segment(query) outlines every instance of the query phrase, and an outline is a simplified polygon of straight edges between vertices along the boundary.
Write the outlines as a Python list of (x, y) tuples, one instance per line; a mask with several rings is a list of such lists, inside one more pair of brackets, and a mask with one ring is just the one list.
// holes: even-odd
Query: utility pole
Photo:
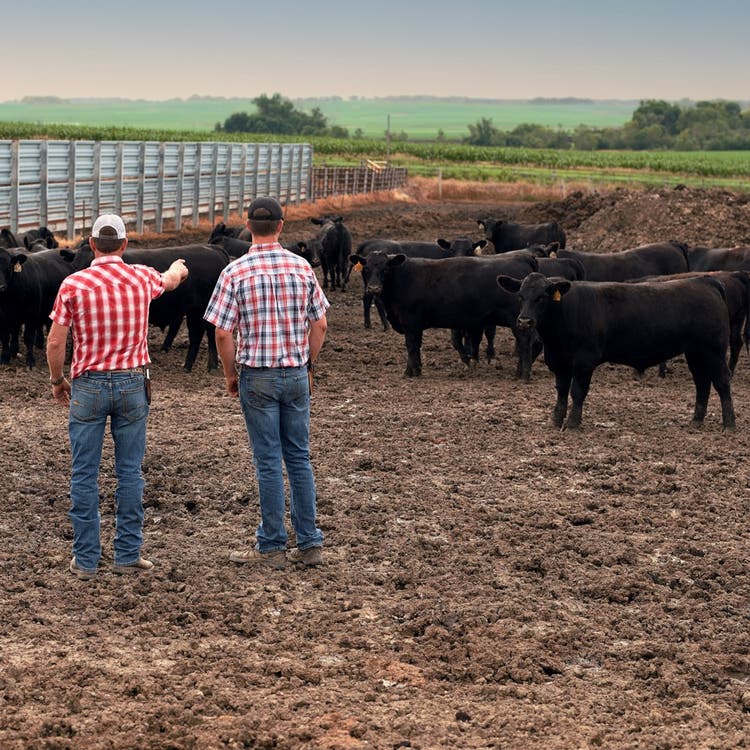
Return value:
[(386, 142), (386, 163), (389, 164), (390, 150), (390, 141), (391, 137), (390, 120), (390, 113), (387, 116)]

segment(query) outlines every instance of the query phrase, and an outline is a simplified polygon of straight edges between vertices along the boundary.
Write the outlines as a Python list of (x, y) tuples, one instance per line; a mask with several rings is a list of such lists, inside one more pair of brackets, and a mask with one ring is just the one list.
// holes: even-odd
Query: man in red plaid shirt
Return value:
[[(145, 451), (146, 423), (149, 410), (145, 367), (150, 361), (147, 346), (148, 312), (151, 300), (177, 287), (189, 274), (183, 260), (175, 261), (164, 274), (144, 265), (127, 265), (122, 259), (128, 242), (124, 223), (118, 215), (104, 214), (95, 221), (89, 242), (95, 258), (90, 267), (68, 276), (61, 285), (50, 317), (53, 322), (48, 338), (47, 354), (53, 398), (61, 405), (69, 406), (69, 432), (72, 455), (72, 471), (70, 487), (71, 509), (69, 514), (73, 527), (73, 556), (68, 569), (79, 578), (87, 581), (95, 578), (101, 552), (98, 478), (106, 423), (109, 416), (114, 444), (117, 485), (115, 497), (116, 529), (114, 544), (114, 571), (120, 573), (137, 573), (152, 569), (153, 563), (141, 557), (143, 515), (142, 496), (144, 484), (141, 467)], [(73, 352), (69, 383), (63, 373), (68, 330), (72, 330)]]
[[(231, 552), (230, 561), (284, 569), (287, 563), (287, 533), (285, 527), (285, 497), (282, 462), (286, 469), (290, 487), (290, 515), (298, 546), (290, 551), (288, 558), (305, 566), (322, 564), (323, 533), (316, 525), (316, 490), (309, 455), (309, 428), (312, 369), (322, 346), (327, 328), (326, 311), (329, 305), (308, 262), (281, 247), (278, 241), (283, 225), (283, 211), (275, 198), (257, 198), (249, 205), (247, 225), (254, 240), (247, 254), (229, 264), (220, 275), (204, 317), (216, 327), (216, 340), (229, 394), (239, 396), (254, 459), (259, 490), (261, 518), (253, 548)], [(233, 339), (235, 328), (238, 333), (237, 351)]]

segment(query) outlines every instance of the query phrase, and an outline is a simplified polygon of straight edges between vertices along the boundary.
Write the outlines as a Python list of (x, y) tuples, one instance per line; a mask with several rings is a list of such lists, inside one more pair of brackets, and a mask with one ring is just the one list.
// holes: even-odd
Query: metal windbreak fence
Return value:
[(153, 223), (156, 232), (162, 232), (167, 219), (177, 228), (186, 220), (195, 226), (203, 216), (213, 223), (219, 215), (226, 220), (231, 212), (241, 212), (254, 197), (265, 194), (275, 197), (283, 204), (298, 204), (311, 198), (312, 147), (307, 144), (188, 142), (30, 141), (0, 141), (0, 226), (8, 226), (14, 233), (41, 226), (65, 233), (69, 239), (89, 228), (99, 213), (118, 213), (142, 234), (146, 222)]
[(391, 190), (403, 186), (407, 180), (407, 168), (386, 166), (381, 163), (369, 161), (358, 167), (315, 167), (312, 174), (311, 191), (314, 200), (340, 195), (349, 195)]

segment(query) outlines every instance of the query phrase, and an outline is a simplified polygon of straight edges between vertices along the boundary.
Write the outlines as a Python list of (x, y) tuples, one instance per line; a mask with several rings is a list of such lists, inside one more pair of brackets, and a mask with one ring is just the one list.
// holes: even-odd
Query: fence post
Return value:
[(200, 200), (200, 182), (202, 166), (202, 143), (196, 143), (196, 161), (193, 185), (193, 203), (192, 226), (196, 228), (199, 222)]
[(180, 231), (182, 226), (183, 187), (184, 183), (185, 157), (185, 150), (186, 146), (184, 142), (180, 142), (178, 149), (177, 180), (175, 199), (175, 204), (174, 227), (176, 231)]
[(231, 183), (234, 149), (233, 143), (228, 145), (227, 149), (226, 170), (224, 187), (223, 210), (223, 218), (225, 223), (229, 222), (230, 203)]
[(14, 234), (18, 232), (19, 202), (19, 157), (20, 143), (18, 140), (14, 140), (11, 145), (11, 155), (10, 214), (10, 229)]
[(208, 216), (209, 222), (213, 227), (215, 220), (216, 196), (216, 186), (218, 174), (218, 143), (214, 143), (212, 148), (211, 155), (212, 162), (211, 169), (211, 181), (209, 189), (209, 197)]
[[(92, 225), (96, 217), (98, 217), (101, 197), (101, 142), (97, 140), (94, 144), (93, 155), (94, 162), (92, 172), (93, 176), (91, 209)], [(84, 218), (84, 224), (81, 229), (83, 235), (86, 229), (85, 215)]]
[(238, 191), (238, 212), (242, 217), (244, 214), (245, 195), (246, 185), (247, 153), (247, 144), (243, 143), (241, 147), (240, 162), (240, 171)]
[(67, 240), (73, 240), (75, 236), (75, 212), (76, 180), (76, 141), (72, 140), (69, 142), (68, 159), (68, 194), (67, 217)]
[(47, 226), (48, 222), (48, 141), (42, 140), (40, 146), (40, 226)]
[(115, 194), (114, 199), (115, 201), (114, 212), (120, 216), (122, 212), (122, 185), (123, 171), (124, 149), (124, 144), (118, 141), (116, 149), (115, 189)]
[(295, 195), (296, 195), (295, 205), (297, 206), (301, 205), (302, 182), (302, 174), (304, 158), (304, 147), (300, 144), (297, 148), (298, 156), (297, 162), (296, 183)]
[(164, 191), (165, 169), (165, 157), (166, 145), (163, 141), (159, 146), (159, 156), (157, 186), (156, 211), (156, 232), (161, 234), (163, 230), (163, 205)]
[(138, 154), (138, 178), (137, 195), (136, 218), (136, 230), (138, 234), (142, 234), (144, 230), (144, 208), (145, 186), (145, 158), (146, 144), (143, 140), (139, 145)]

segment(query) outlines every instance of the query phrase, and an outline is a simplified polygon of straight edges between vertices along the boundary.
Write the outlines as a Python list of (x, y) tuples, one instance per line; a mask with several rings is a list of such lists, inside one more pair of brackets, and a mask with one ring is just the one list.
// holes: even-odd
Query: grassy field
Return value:
[[(308, 99), (295, 101), (295, 106), (306, 111), (318, 106), (331, 124), (346, 127), (352, 134), (359, 128), (366, 137), (381, 138), (385, 132), (389, 114), (392, 133), (404, 132), (412, 139), (434, 139), (441, 128), (447, 138), (460, 139), (468, 135), (468, 126), (483, 118), (491, 118), (496, 127), (507, 131), (522, 123), (536, 123), (570, 131), (580, 124), (591, 126), (619, 126), (627, 122), (638, 105), (637, 101), (589, 101), (583, 100), (499, 101), (433, 99)], [(212, 130), (217, 122), (222, 122), (232, 113), (254, 111), (254, 105), (247, 99), (190, 98), (157, 102), (141, 100), (101, 100), (45, 102), (8, 101), (0, 103), (0, 121), (68, 124), (182, 130)]]

